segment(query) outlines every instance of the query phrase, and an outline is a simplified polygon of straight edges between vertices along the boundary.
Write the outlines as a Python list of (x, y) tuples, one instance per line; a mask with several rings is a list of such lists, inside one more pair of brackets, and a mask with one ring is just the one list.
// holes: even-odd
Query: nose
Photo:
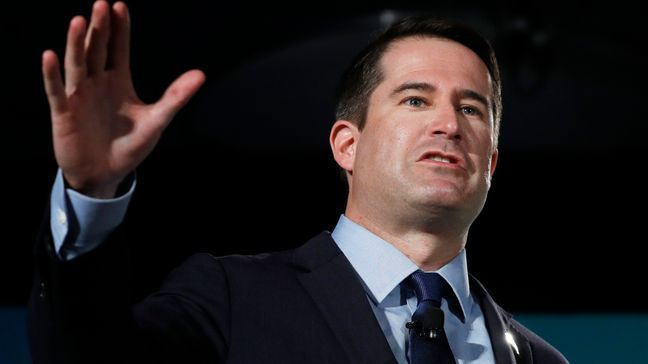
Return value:
[(442, 105), (437, 105), (436, 111), (434, 114), (433, 119), (429, 127), (430, 128), (429, 133), (436, 136), (443, 136), (457, 142), (462, 139), (462, 134), (460, 130), (460, 117), (454, 105), (449, 103)]

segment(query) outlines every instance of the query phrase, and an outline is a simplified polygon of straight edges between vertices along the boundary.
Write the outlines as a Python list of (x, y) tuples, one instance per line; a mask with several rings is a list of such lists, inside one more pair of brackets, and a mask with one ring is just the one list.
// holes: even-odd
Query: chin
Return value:
[(466, 187), (464, 183), (457, 183), (456, 181), (440, 180), (436, 180), (426, 184), (422, 189), (421, 194), (429, 196), (436, 196), (450, 198), (456, 198), (464, 194)]
[(465, 199), (457, 190), (451, 189), (437, 189), (433, 191), (426, 191), (425, 193), (414, 196), (415, 204), (419, 204), (423, 207), (428, 208), (436, 208), (451, 209), (458, 208), (465, 204)]

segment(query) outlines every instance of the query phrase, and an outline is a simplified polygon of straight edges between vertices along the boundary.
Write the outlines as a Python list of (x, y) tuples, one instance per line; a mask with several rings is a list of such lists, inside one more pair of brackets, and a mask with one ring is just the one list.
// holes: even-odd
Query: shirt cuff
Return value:
[(64, 260), (70, 260), (97, 247), (123, 220), (136, 185), (136, 181), (134, 177), (130, 187), (126, 194), (110, 199), (99, 199), (86, 196), (66, 186), (61, 170), (59, 168), (52, 191), (50, 205), (51, 211), (50, 224), (55, 246), (55, 250), (60, 258)]

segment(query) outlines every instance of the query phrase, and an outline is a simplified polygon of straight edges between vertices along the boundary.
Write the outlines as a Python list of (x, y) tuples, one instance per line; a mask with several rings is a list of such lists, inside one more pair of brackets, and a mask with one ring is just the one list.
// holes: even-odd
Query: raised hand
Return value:
[(130, 44), (130, 21), (127, 7), (122, 1), (111, 5), (106, 1), (96, 1), (93, 6), (90, 24), (87, 28), (85, 19), (80, 16), (72, 18), (68, 31), (64, 63), (65, 83), (62, 78), (58, 57), (52, 50), (46, 50), (42, 56), (42, 71), (51, 114), (53, 141), (56, 160), (66, 180), (71, 187), (87, 195), (100, 198), (113, 197), (120, 182), (146, 158), (175, 114), (182, 108), (204, 83), (205, 77), (201, 70), (191, 70), (178, 77), (167, 89), (162, 97), (156, 103), (144, 104), (138, 97), (133, 87), (129, 62)]

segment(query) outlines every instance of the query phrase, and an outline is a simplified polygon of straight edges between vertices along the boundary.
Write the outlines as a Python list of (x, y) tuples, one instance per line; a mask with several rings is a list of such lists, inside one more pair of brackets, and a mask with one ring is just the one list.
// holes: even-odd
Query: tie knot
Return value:
[(432, 301), (436, 307), (440, 307), (441, 302), (441, 298), (447, 294), (449, 287), (447, 282), (442, 276), (434, 272), (428, 273), (418, 270), (408, 277), (408, 283), (413, 290), (415, 291), (419, 304), (424, 301)]

